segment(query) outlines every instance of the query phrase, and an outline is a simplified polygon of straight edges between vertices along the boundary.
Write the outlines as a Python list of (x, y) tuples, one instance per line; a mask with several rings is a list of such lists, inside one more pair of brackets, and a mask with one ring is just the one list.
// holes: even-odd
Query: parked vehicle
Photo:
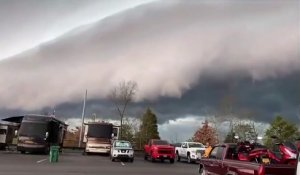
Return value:
[(174, 163), (175, 157), (176, 157), (175, 152), (175, 147), (170, 145), (167, 141), (163, 140), (156, 139), (152, 139), (150, 140), (149, 140), (148, 144), (144, 146), (145, 154), (144, 159), (147, 160), (148, 158), (153, 162), (154, 162), (158, 159), (162, 161), (162, 162), (167, 159), (171, 162), (169, 163)]
[(298, 153), (298, 156), (296, 166), (296, 175), (300, 175), (300, 165), (299, 161), (300, 161), (299, 157), (300, 155), (299, 156), (300, 153)]
[(247, 141), (243, 141), (245, 142), (241, 142), (237, 143), (237, 154), (238, 160), (243, 161), (249, 161), (259, 163), (269, 164), (271, 161), (270, 154), (271, 154), (269, 150), (265, 146), (255, 143), (251, 143)]
[(293, 166), (285, 164), (263, 164), (252, 162), (246, 161), (242, 161), (238, 160), (237, 153), (237, 144), (220, 144), (222, 145), (217, 145), (213, 147), (212, 151), (210, 153), (208, 158), (201, 158), (199, 166), (199, 175), (210, 175), (214, 174), (223, 175), (294, 175), (296, 170), (297, 169)]
[(29, 152), (40, 152), (48, 154), (50, 149), (50, 146), (54, 145), (62, 147), (64, 137), (67, 129), (67, 125), (53, 116), (37, 115), (24, 115), (22, 120), (18, 134), (17, 150), (22, 153)]
[(270, 155), (270, 158), (275, 161), (273, 162), (287, 164), (296, 165), (297, 161), (297, 157), (298, 151), (297, 147), (291, 142), (287, 142), (281, 143), (283, 142), (279, 142), (275, 144)]
[(132, 146), (130, 142), (129, 141), (121, 140), (115, 140), (112, 145), (110, 155), (111, 160), (114, 161), (117, 159), (124, 160), (124, 159), (128, 161), (133, 162), (134, 160), (134, 151)]
[(13, 140), (17, 138), (16, 134), (19, 127), (19, 124), (15, 123), (8, 122), (2, 121), (0, 123), (0, 149), (2, 150), (6, 148), (9, 145), (13, 144)]
[(118, 139), (118, 134), (119, 128), (110, 123), (102, 122), (91, 122), (85, 124), (85, 129), (84, 138), (83, 140), (86, 144), (84, 152), (84, 154), (93, 153), (99, 153), (110, 154), (112, 141)]
[(198, 160), (200, 160), (202, 154), (203, 155), (204, 153), (206, 148), (205, 147), (202, 143), (196, 142), (182, 142), (180, 146), (179, 147), (175, 147), (176, 157), (177, 155), (177, 161), (179, 161), (182, 159), (186, 159), (188, 163), (190, 163), (194, 162)]

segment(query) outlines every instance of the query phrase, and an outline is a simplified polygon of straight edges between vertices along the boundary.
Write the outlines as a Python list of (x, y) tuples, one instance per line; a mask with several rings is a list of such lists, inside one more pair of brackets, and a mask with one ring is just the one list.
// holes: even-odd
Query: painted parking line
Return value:
[(37, 161), (37, 163), (41, 163), (47, 160), (48, 159), (44, 159)]
[(122, 164), (120, 165), (125, 166), (125, 163), (123, 162), (120, 163)]

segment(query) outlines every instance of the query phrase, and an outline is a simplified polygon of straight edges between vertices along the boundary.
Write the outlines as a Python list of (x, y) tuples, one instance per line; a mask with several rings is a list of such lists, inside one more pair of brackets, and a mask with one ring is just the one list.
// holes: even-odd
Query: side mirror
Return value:
[(14, 130), (16, 131), (14, 133), (16, 137), (18, 134), (18, 130)]
[(49, 136), (49, 132), (46, 132), (45, 137), (45, 141)]

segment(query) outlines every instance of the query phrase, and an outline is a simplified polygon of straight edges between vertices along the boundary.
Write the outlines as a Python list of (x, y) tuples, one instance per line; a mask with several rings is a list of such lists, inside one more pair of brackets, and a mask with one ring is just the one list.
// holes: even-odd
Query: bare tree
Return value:
[(136, 94), (137, 88), (137, 83), (133, 81), (127, 81), (129, 82), (123, 81), (119, 83), (119, 85), (112, 89), (111, 94), (110, 92), (109, 97), (114, 104), (119, 114), (120, 118), (120, 138), (122, 138), (122, 130), (123, 120), (128, 104), (132, 101), (135, 94)]

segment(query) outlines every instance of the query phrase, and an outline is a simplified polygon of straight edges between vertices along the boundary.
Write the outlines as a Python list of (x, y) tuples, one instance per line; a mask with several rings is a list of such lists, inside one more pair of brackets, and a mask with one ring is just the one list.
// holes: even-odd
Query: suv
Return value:
[(134, 151), (132, 146), (130, 142), (129, 141), (121, 140), (115, 140), (112, 145), (111, 149), (110, 154), (111, 161), (115, 161), (117, 159), (122, 160), (124, 159), (128, 161), (133, 162), (134, 160)]

